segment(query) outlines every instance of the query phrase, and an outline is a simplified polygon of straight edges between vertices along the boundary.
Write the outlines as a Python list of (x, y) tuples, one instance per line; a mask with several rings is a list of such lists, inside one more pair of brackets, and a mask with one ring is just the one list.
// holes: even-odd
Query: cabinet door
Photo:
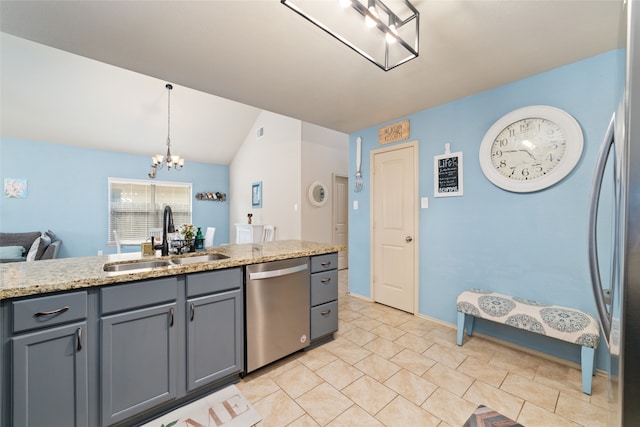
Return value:
[(101, 318), (102, 345), (101, 380), (102, 425), (109, 425), (176, 397), (177, 393), (177, 320), (175, 316), (176, 303), (172, 303), (108, 316)]
[(338, 304), (337, 300), (332, 302), (316, 306), (311, 309), (311, 331), (310, 335), (312, 340), (319, 338), (337, 331), (338, 329)]
[(244, 337), (242, 291), (238, 290), (231, 291), (188, 300), (186, 312), (187, 320), (187, 389), (190, 391), (231, 374), (237, 373), (242, 370), (244, 355)]
[(86, 338), (84, 334), (87, 328), (86, 321), (62, 327), (52, 328), (18, 336), (12, 339), (12, 381), (13, 427), (34, 427), (39, 426), (56, 427), (88, 426), (88, 380)]

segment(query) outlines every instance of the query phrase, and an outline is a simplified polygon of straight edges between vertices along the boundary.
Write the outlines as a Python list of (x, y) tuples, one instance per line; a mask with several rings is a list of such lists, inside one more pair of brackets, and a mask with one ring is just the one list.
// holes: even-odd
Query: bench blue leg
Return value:
[(474, 322), (474, 317), (470, 315), (466, 315), (466, 314), (462, 312), (458, 312), (457, 325), (457, 345), (462, 345), (463, 341), (463, 334), (466, 327), (468, 337), (472, 335), (473, 326)]
[(462, 345), (463, 341), (463, 337), (465, 322), (465, 314), (461, 312), (457, 312), (457, 345)]
[(465, 328), (466, 326), (467, 335), (470, 336), (472, 335), (472, 331), (473, 331), (475, 317), (471, 315), (466, 315), (465, 317), (466, 323)]
[(595, 373), (595, 349), (593, 348), (582, 346), (581, 355), (582, 382), (583, 392), (591, 396), (592, 378)]

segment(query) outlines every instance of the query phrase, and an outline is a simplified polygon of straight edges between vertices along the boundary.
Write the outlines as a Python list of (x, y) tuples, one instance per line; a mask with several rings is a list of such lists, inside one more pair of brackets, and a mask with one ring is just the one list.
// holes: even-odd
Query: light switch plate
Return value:
[(421, 200), (421, 208), (423, 209), (427, 209), (428, 207), (428, 197), (422, 197)]
[(356, 201), (355, 199), (353, 202), (353, 209), (356, 210), (359, 208), (358, 203), (357, 199)]

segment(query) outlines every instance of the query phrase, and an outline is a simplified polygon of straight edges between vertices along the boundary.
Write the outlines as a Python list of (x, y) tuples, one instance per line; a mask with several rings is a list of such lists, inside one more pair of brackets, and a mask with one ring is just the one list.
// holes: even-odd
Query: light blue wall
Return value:
[[(429, 208), (419, 210), (419, 313), (451, 323), (456, 319), (455, 298), (462, 290), (475, 287), (582, 309), (595, 314), (587, 258), (587, 210), (592, 176), (599, 147), (617, 102), (616, 96), (622, 83), (618, 77), (624, 62), (624, 52), (614, 51), (507, 85), (401, 118), (410, 120), (411, 141), (419, 140), (419, 195), (429, 198)], [(585, 144), (582, 157), (573, 172), (559, 184), (538, 193), (516, 194), (497, 188), (484, 177), (478, 161), (479, 146), (487, 130), (500, 117), (517, 108), (538, 104), (551, 105), (568, 111), (581, 124)], [(360, 193), (350, 192), (349, 239), (349, 285), (352, 293), (370, 297), (370, 251), (361, 249), (370, 247), (370, 151), (378, 148), (378, 129), (387, 123), (350, 134), (350, 177), (355, 174), (355, 141), (358, 135), (363, 138), (362, 163), (365, 188)], [(452, 152), (462, 151), (464, 155), (464, 197), (433, 198), (433, 157), (444, 153), (445, 143), (450, 143)], [(579, 357), (577, 346), (567, 345), (513, 329), (480, 321), (478, 330), (577, 361)], [(359, 201), (359, 210), (353, 210), (353, 201)], [(601, 363), (605, 353), (603, 343), (600, 353)]]
[[(5, 178), (19, 178), (28, 180), (28, 197), (24, 199), (12, 199), (0, 198), (0, 232), (15, 232), (51, 229), (63, 242), (59, 257), (95, 256), (100, 249), (106, 254), (115, 252), (115, 247), (107, 247), (108, 231), (108, 177), (148, 179), (147, 174), (150, 170), (150, 157), (123, 153), (81, 148), (57, 144), (2, 138), (0, 142), (0, 168), (3, 184)], [(209, 191), (229, 194), (229, 170), (228, 166), (187, 161), (181, 172), (163, 170), (158, 172), (157, 181), (192, 182), (193, 193)], [(192, 221), (194, 225), (203, 227), (216, 226), (215, 245), (229, 242), (229, 211), (228, 202), (197, 201), (194, 197)], [(134, 251), (140, 248), (129, 247), (122, 250)]]

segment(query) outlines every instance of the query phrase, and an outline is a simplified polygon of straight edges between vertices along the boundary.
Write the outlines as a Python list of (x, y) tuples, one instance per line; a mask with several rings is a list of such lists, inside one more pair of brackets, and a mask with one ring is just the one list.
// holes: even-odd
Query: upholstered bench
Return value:
[(593, 317), (587, 313), (573, 309), (505, 295), (479, 289), (473, 289), (462, 292), (457, 298), (456, 308), (458, 312), (457, 327), (457, 345), (463, 345), (463, 333), (466, 326), (467, 335), (472, 336), (474, 318), (481, 318), (579, 345), (582, 347), (581, 352), (582, 384), (584, 394), (591, 394), (592, 377), (595, 373), (595, 350), (599, 343), (599, 326)]

